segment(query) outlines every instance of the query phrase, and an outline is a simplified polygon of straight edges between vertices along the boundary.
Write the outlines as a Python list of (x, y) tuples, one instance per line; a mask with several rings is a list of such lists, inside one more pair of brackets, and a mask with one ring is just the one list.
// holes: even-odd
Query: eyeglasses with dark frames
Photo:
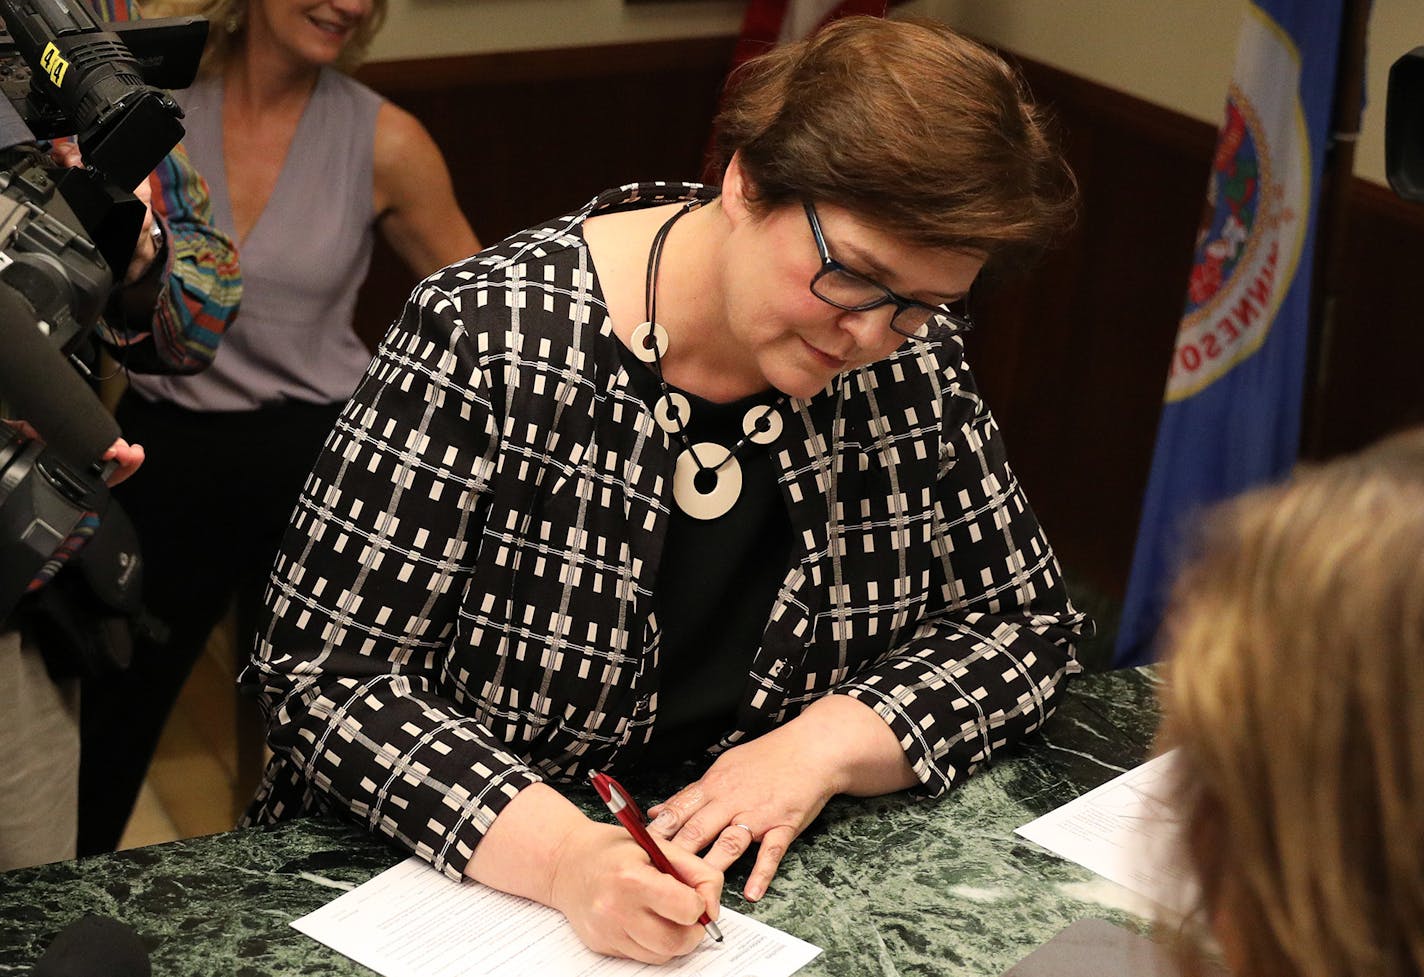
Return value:
[(903, 297), (876, 281), (850, 269), (831, 257), (813, 204), (806, 200), (804, 207), (821, 259), (821, 267), (811, 281), (810, 290), (814, 295), (832, 306), (848, 311), (866, 311), (891, 304), (896, 308), (890, 323), (892, 330), (908, 338), (923, 341), (939, 341), (973, 327), (968, 308), (968, 296), (948, 305), (934, 306)]

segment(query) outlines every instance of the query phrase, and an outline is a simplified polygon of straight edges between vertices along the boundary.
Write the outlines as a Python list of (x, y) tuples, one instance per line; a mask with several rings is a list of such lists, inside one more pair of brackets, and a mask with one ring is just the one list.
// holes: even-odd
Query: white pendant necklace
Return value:
[(645, 295), (646, 320), (635, 329), (631, 338), (632, 353), (640, 360), (651, 365), (662, 393), (654, 407), (654, 417), (660, 427), (683, 445), (674, 469), (673, 500), (686, 515), (701, 520), (713, 520), (729, 512), (740, 496), (743, 482), (742, 467), (736, 456), (747, 443), (770, 445), (782, 432), (782, 419), (778, 410), (785, 401), (784, 395), (773, 404), (753, 406), (743, 418), (743, 436), (731, 449), (713, 440), (692, 444), (685, 431), (692, 413), (688, 397), (667, 387), (661, 363), (668, 350), (668, 333), (656, 320), (656, 284), (663, 246), (674, 223), (701, 203), (693, 200), (676, 211), (657, 231), (650, 246)]

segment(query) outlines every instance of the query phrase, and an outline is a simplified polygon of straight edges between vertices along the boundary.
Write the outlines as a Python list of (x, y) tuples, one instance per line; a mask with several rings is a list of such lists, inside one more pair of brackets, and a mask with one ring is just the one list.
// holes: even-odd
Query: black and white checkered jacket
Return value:
[[(607, 192), (578, 213), (521, 233), (419, 285), (332, 432), (306, 485), (270, 581), (269, 613), (243, 681), (259, 686), (275, 756), (249, 818), (263, 823), (319, 807), (346, 812), (456, 877), (503, 806), (526, 784), (634, 764), (658, 714), (658, 627), (650, 609), (668, 516), (675, 445), (629, 385), (579, 225), (594, 210), (686, 198), (692, 187), (654, 184)], [(1065, 676), (1077, 671), (1072, 644), (1088, 625), (1067, 601), (1059, 568), (1004, 458), (1001, 439), (954, 342), (926, 348), (907, 346), (883, 362), (845, 374), (836, 388), (790, 404), (781, 436), (770, 448), (795, 535), (792, 557), (755, 658), (736, 721), (717, 749), (757, 736), (831, 691), (852, 696), (873, 708), (894, 730), (926, 792), (941, 793), (1049, 717)]]

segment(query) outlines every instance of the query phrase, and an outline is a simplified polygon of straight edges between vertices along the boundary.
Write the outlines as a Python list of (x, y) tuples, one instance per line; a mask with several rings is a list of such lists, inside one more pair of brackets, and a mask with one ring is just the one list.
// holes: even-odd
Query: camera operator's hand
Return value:
[(117, 460), (120, 466), (107, 478), (107, 484), (112, 487), (129, 478), (141, 465), (145, 458), (145, 451), (141, 445), (131, 445), (121, 437), (101, 456), (104, 461)]
[[(102, 461), (118, 460), (120, 466), (107, 478), (106, 483), (111, 487), (124, 481), (136, 472), (146, 458), (142, 445), (131, 445), (120, 437), (101, 457)], [(33, 426), (22, 420), (0, 418), (0, 423), (10, 427), (26, 440), (32, 440), (40, 437)]]
[(15, 419), (0, 418), (0, 422), (13, 430), (23, 439), (27, 441), (38, 438), (38, 432), (26, 421)]
[[(151, 189), (146, 178), (138, 187), (134, 188), (133, 193), (145, 205), (145, 214), (139, 237), (131, 260), (122, 281), (122, 285), (130, 285), (142, 278), (150, 269), (158, 253), (160, 234), (155, 232), (156, 225), (151, 205)], [(60, 165), (70, 167), (81, 167), (83, 163), (81, 152), (74, 140), (63, 140), (52, 143), (51, 156)]]

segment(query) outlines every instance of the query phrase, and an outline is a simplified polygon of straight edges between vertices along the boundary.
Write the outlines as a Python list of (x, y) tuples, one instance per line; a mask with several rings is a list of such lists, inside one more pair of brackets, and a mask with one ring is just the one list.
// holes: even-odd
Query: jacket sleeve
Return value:
[(426, 283), (418, 287), (329, 436), (301, 495), (270, 581), (254, 655), (241, 681), (257, 687), (272, 749), (300, 772), (308, 790), (457, 879), (494, 817), (519, 790), (541, 778), (505, 749), (482, 723), (460, 711), (449, 696), (463, 679), (447, 669), (450, 647), (462, 636), (461, 604), (481, 535), (486, 495), (496, 469), (499, 433), (482, 364), (461, 318), (458, 299)]
[(1038, 729), (1053, 712), (1066, 676), (1079, 672), (1074, 643), (1092, 634), (1092, 623), (1070, 604), (1059, 566), (1005, 458), (1001, 435), (966, 372), (948, 394), (934, 501), (933, 576), (937, 607), (893, 653), (834, 690), (871, 706), (894, 730), (924, 790), (934, 797), (951, 788), (1003, 749)]
[[(127, 368), (146, 373), (195, 373), (211, 363), (223, 333), (237, 314), (242, 285), (236, 245), (215, 226), (208, 187), (180, 142), (149, 178), (152, 213), (164, 232), (165, 243), (148, 274), (133, 284), (117, 289), (107, 309), (104, 339)], [(96, 16), (105, 22), (139, 19), (138, 7), (124, 0), (90, 0)]]

